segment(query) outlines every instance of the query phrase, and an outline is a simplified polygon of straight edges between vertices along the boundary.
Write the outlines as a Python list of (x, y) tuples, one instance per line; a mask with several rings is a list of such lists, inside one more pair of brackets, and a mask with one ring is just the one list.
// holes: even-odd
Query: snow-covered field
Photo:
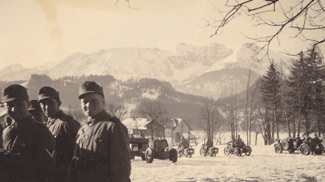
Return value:
[(210, 182), (229, 181), (307, 181), (325, 181), (325, 154), (319, 156), (313, 155), (304, 156), (298, 152), (291, 154), (285, 152), (282, 154), (276, 154), (274, 151), (273, 145), (267, 146), (261, 145), (259, 146), (251, 145), (253, 151), (251, 156), (226, 156), (223, 152), (225, 145), (218, 145), (219, 151), (216, 157), (204, 157), (200, 156), (199, 151), (201, 144), (195, 146), (195, 153), (192, 158), (181, 157), (176, 163), (172, 163), (171, 161), (154, 159), (153, 163), (149, 164), (137, 157), (131, 162), (132, 164), (131, 178), (132, 182), (197, 182), (206, 181)]

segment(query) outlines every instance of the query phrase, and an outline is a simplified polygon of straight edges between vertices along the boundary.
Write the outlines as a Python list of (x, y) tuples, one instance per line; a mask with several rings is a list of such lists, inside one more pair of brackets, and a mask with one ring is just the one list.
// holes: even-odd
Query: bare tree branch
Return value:
[(217, 29), (214, 34), (213, 34), (209, 37), (212, 37), (217, 34), (220, 28), (224, 27), (243, 6), (244, 5), (248, 3), (254, 1), (252, 0), (248, 0), (242, 3), (240, 3), (234, 6), (233, 7), (225, 16), (218, 27), (217, 28)]
[[(222, 20), (216, 21), (212, 24), (209, 22), (208, 26), (216, 25), (216, 30), (210, 37), (217, 35), (220, 31), (220, 29), (225, 27), (230, 21), (244, 13), (248, 16), (252, 16), (257, 24), (254, 26), (262, 26), (269, 27), (274, 30), (269, 34), (262, 34), (265, 32), (258, 32), (255, 38), (247, 36), (246, 37), (257, 43), (262, 43), (262, 50), (266, 49), (266, 56), (268, 56), (271, 42), (277, 41), (280, 45), (280, 39), (279, 35), (283, 33), (285, 29), (288, 30), (294, 30), (293, 34), (290, 38), (296, 39), (297, 38), (302, 38), (310, 42), (314, 42), (314, 45), (318, 45), (324, 43), (325, 33), (321, 40), (313, 40), (311, 35), (304, 34), (304, 32), (311, 31), (325, 31), (324, 20), (325, 22), (325, 9), (322, 0), (299, 0), (290, 2), (283, 0), (267, 0), (263, 1), (253, 0), (247, 0), (243, 2), (236, 0), (234, 5), (230, 5), (228, 0), (226, 6), (232, 8), (223, 16)], [(268, 6), (274, 5), (273, 11), (276, 16), (272, 17), (268, 16), (268, 19), (263, 15), (270, 12)]]
[[(271, 5), (275, 5), (275, 2), (278, 2), (276, 1), (272, 2), (266, 4), (252, 9), (248, 9), (249, 13), (251, 11), (255, 11), (266, 7)], [(275, 9), (274, 8), (274, 10), (275, 10)]]

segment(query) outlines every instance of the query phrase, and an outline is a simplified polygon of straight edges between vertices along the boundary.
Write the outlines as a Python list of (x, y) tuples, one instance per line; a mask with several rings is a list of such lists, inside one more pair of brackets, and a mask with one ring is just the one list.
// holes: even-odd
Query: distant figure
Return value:
[(316, 139), (320, 139), (319, 138), (317, 134), (316, 132), (314, 135), (315, 140)]
[(141, 138), (145, 138), (144, 134), (142, 134), (144, 133), (140, 131), (140, 136)]
[(55, 181), (58, 182), (65, 181), (67, 173), (68, 168), (73, 155), (73, 151), (75, 143), (76, 133), (80, 126), (80, 124), (69, 115), (65, 114), (60, 108), (61, 102), (59, 94), (54, 88), (50, 87), (42, 87), (38, 93), (38, 102), (39, 102), (44, 114), (49, 118), (46, 124), (48, 128), (52, 134), (55, 140), (56, 162), (56, 166)]
[(308, 133), (305, 133), (304, 136), (303, 141), (307, 143), (311, 143), (311, 138)]
[(239, 152), (241, 148), (242, 148), (246, 145), (245, 144), (241, 138), (239, 134), (237, 137), (237, 138), (234, 143), (234, 147), (237, 147), (238, 151)]
[(179, 148), (180, 146), (184, 146), (182, 147), (185, 149), (189, 148), (189, 142), (182, 136), (181, 135), (181, 140), (179, 144)]
[(42, 110), (38, 101), (36, 100), (31, 100), (30, 103), (31, 103), (28, 109), (29, 112), (35, 120), (42, 124), (46, 124), (46, 121), (47, 119)]
[(311, 148), (312, 152), (314, 152), (317, 146), (321, 141), (322, 140), (318, 137), (317, 133), (315, 133), (313, 138), (311, 140)]
[(179, 152), (181, 155), (185, 154), (187, 155), (188, 150), (190, 146), (188, 141), (182, 136), (181, 135), (181, 140), (178, 147)]
[(312, 137), (312, 142), (315, 143), (316, 143), (320, 142), (320, 138), (318, 137), (317, 133), (315, 133), (313, 139)]

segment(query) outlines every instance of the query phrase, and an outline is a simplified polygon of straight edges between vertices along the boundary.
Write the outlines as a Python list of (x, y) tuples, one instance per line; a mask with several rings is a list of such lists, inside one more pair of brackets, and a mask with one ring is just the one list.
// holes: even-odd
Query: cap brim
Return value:
[(89, 94), (93, 93), (97, 93), (98, 94), (97, 92), (93, 91), (88, 91), (86, 92), (85, 92), (81, 94), (80, 94), (78, 98), (80, 99), (86, 95)]
[(15, 101), (16, 100), (20, 100), (22, 99), (12, 98), (8, 98), (3, 100), (2, 100), (1, 104), (2, 102), (2, 104), (8, 102)]
[(38, 102), (43, 101), (41, 100), (50, 99), (54, 97), (47, 96), (43, 96), (38, 98)]

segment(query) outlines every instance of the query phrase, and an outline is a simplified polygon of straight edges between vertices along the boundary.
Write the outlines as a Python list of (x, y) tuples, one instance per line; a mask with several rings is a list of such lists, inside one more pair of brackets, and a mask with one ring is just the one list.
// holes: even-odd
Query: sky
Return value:
[[(243, 16), (232, 22), (216, 36), (210, 37), (214, 32), (215, 28), (206, 26), (207, 20), (220, 19), (219, 8), (224, 7), (224, 1), (201, 0), (131, 0), (130, 5), (123, 0), (33, 0), (0, 0), (0, 68), (13, 64), (20, 64), (28, 68), (40, 65), (48, 62), (53, 63), (58, 62), (70, 55), (78, 52), (87, 53), (96, 52), (103, 49), (131, 47), (156, 48), (167, 50), (173, 50), (180, 43), (187, 43), (195, 45), (207, 45), (211, 43), (222, 43), (228, 48), (237, 49), (242, 43), (249, 42), (244, 35), (255, 35), (254, 31), (260, 31), (260, 29), (253, 28), (249, 17)], [(287, 42), (288, 47), (294, 47), (298, 45), (294, 42)]]

